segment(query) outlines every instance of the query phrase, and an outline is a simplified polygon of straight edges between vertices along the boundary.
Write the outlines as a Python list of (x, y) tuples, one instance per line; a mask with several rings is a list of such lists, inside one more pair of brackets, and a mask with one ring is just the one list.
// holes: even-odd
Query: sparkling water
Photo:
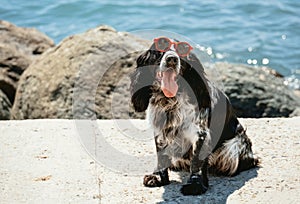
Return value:
[(300, 69), (300, 0), (281, 0), (259, 1), (252, 0), (234, 1), (212, 0), (152, 0), (148, 1), (134, 0), (45, 0), (35, 1), (13, 0), (1, 0), (0, 9), (0, 19), (9, 21), (19, 26), (26, 27), (35, 27), (49, 36), (57, 43), (67, 36), (85, 31), (101, 24), (107, 24), (120, 31), (131, 31), (143, 29), (162, 29), (178, 33), (189, 38), (203, 47), (214, 61), (224, 61), (247, 64), (255, 66), (262, 65), (271, 67), (286, 77), (286, 84), (299, 89)]

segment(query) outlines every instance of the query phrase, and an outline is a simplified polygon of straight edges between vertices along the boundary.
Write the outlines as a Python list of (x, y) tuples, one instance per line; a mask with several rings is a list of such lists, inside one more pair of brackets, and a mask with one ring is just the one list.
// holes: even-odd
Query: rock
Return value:
[(9, 100), (5, 94), (1, 91), (1, 88), (0, 90), (0, 120), (6, 120), (10, 119), (10, 114), (11, 104)]
[(136, 114), (129, 105), (129, 80), (128, 73), (132, 71), (135, 66), (135, 60), (140, 51), (148, 48), (149, 42), (138, 38), (126, 33), (118, 32), (107, 26), (101, 26), (90, 30), (82, 34), (71, 36), (65, 39), (56, 47), (50, 49), (28, 67), (22, 76), (20, 80), (16, 95), (15, 102), (12, 109), (12, 119), (41, 118), (116, 118), (143, 117)]
[[(136, 59), (139, 54), (150, 46), (150, 42), (136, 37), (128, 33), (118, 32), (107, 26), (101, 26), (83, 33), (66, 38), (56, 47), (50, 49), (28, 67), (21, 77), (12, 111), (12, 119), (46, 118), (110, 119), (125, 118), (143, 118), (145, 114), (138, 114), (134, 112), (130, 104), (129, 87), (129, 73), (133, 71)], [(225, 91), (228, 95), (239, 117), (269, 117), (297, 115), (297, 109), (300, 101), (295, 94), (284, 85), (280, 74), (269, 68), (255, 68), (247, 66), (224, 63), (218, 63), (214, 65), (220, 74), (220, 79), (223, 83)]]
[(13, 103), (14, 101), (15, 93), (20, 76), (23, 72), (29, 65), (38, 56), (50, 47), (53, 47), (54, 45), (53, 41), (47, 37), (47, 36), (33, 28), (24, 28), (18, 27), (8, 22), (0, 20), (0, 88), (7, 96), (10, 102)]
[(0, 42), (4, 44), (8, 44), (25, 55), (30, 56), (30, 58), (35, 58), (36, 56), (41, 54), (46, 51), (49, 47), (53, 47), (54, 46), (54, 42), (48, 37), (44, 34), (34, 28), (26, 28), (18, 27), (6, 21), (4, 21), (0, 20)]
[(291, 90), (283, 84), (284, 79), (279, 76), (276, 72), (272, 72), (269, 68), (253, 67), (244, 65), (224, 63), (216, 63), (215, 67), (220, 74), (220, 78), (223, 83), (225, 92), (229, 97), (239, 117), (248, 117), (252, 118), (265, 117), (284, 117), (295, 116), (299, 114), (300, 106), (300, 98)]
[(6, 44), (1, 44), (0, 42), (0, 89), (6, 94), (9, 99), (11, 103), (13, 103), (17, 86), (18, 81), (20, 77), (20, 76), (23, 72), (29, 65), (31, 61), (28, 56), (23, 54), (20, 52), (13, 46)]

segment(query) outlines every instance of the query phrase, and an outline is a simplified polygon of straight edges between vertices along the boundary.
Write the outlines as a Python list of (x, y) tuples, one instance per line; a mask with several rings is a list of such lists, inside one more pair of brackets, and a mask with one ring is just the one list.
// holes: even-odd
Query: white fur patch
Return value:
[(154, 130), (154, 136), (158, 138), (162, 141), (164, 149), (164, 154), (167, 154), (173, 162), (171, 163), (175, 164), (178, 159), (183, 157), (189, 150), (199, 139), (199, 132), (207, 131), (207, 133), (203, 147), (200, 152), (201, 159), (205, 159), (211, 152), (209, 146), (210, 139), (210, 135), (208, 129), (202, 129), (201, 124), (203, 119), (202, 116), (208, 117), (208, 115), (204, 110), (204, 113), (200, 113), (195, 111), (196, 110), (195, 106), (188, 102), (188, 97), (185, 93), (181, 93), (177, 96), (177, 100), (173, 108), (177, 109), (172, 113), (175, 115), (174, 119), (168, 128), (172, 128), (172, 131), (167, 135), (163, 135), (163, 130), (168, 127), (162, 124), (158, 125), (155, 121), (159, 120), (158, 117), (167, 119), (167, 116), (162, 113), (167, 106), (163, 106), (155, 105), (150, 103), (146, 112), (148, 120), (152, 126)]

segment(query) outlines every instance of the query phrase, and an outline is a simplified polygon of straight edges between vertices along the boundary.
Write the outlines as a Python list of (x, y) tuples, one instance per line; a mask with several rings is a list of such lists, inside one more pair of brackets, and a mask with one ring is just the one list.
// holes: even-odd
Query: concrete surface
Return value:
[(58, 120), (0, 121), (0, 204), (25, 203), (146, 203), (283, 203), (300, 203), (300, 117), (295, 118), (287, 118), (241, 119), (242, 124), (247, 126), (248, 134), (252, 140), (254, 152), (262, 159), (261, 167), (243, 173), (235, 177), (229, 178), (210, 177), (210, 187), (206, 194), (199, 196), (182, 196), (179, 192), (181, 182), (187, 180), (187, 174), (171, 172), (172, 184), (159, 188), (147, 188), (142, 185), (143, 174), (149, 173), (153, 170), (155, 162), (155, 149), (151, 134), (147, 129), (146, 121), (139, 120), (118, 121), (108, 120), (86, 121)]

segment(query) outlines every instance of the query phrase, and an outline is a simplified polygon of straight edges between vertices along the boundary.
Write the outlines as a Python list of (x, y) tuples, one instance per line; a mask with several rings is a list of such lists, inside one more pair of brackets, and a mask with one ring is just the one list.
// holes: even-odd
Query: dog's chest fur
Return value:
[(158, 93), (154, 93), (151, 99), (147, 111), (147, 118), (151, 124), (154, 130), (154, 135), (156, 142), (156, 147), (164, 151), (164, 153), (175, 159), (178, 158), (182, 158), (189, 150), (198, 138), (198, 135), (200, 131), (200, 115), (198, 110), (197, 112), (195, 105), (189, 103), (189, 99), (187, 95), (183, 93), (179, 93), (176, 97), (172, 98), (167, 98), (160, 92), (156, 92)]

